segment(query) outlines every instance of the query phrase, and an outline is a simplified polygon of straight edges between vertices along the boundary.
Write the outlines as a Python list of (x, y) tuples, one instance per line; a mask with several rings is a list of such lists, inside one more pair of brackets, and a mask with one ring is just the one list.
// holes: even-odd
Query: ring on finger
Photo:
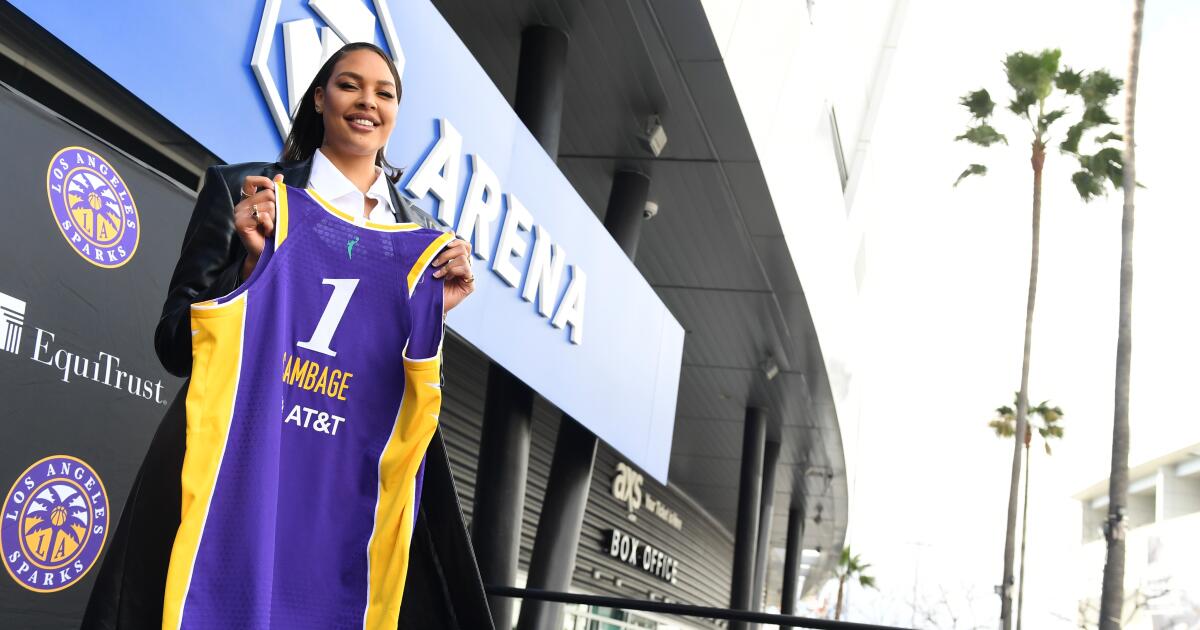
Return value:
[(247, 193), (244, 189), (244, 188), (239, 190), (240, 196), (243, 199), (247, 198), (253, 195), (250, 194), (252, 193)]
[(251, 217), (257, 222), (259, 219), (259, 215), (258, 204), (256, 203), (251, 205)]

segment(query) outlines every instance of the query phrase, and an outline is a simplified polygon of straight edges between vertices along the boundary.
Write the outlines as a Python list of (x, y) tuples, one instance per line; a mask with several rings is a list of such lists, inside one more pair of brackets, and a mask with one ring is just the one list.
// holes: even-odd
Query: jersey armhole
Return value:
[(431, 277), (429, 268), (435, 258), (455, 236), (451, 231), (440, 235), (429, 243), (415, 261), (407, 277), (408, 303), (411, 326), (403, 353), (406, 369), (440, 369), (440, 359), (444, 334), (444, 285), (442, 281)]
[(414, 293), (417, 285), (421, 277), (437, 255), (455, 236), (453, 232), (445, 232), (431, 242), (421, 254), (417, 258), (407, 277), (407, 288), (410, 298)]
[(288, 236), (289, 226), (288, 188), (281, 180), (275, 183), (276, 210), (274, 234), (274, 244), (276, 251), (281, 246)]

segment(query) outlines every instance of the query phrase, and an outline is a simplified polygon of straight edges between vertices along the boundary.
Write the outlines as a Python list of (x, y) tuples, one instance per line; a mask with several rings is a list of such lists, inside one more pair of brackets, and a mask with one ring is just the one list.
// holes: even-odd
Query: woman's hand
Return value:
[(247, 252), (247, 256), (241, 271), (241, 279), (247, 280), (254, 269), (265, 246), (266, 239), (273, 236), (275, 220), (275, 191), (274, 182), (282, 181), (283, 175), (278, 173), (272, 180), (262, 176), (246, 176), (240, 190), (241, 200), (234, 207), (234, 218), (235, 230)]
[(460, 303), (474, 291), (474, 277), (471, 267), (471, 248), (470, 244), (460, 239), (455, 239), (436, 257), (432, 264), (439, 269), (432, 274), (436, 278), (445, 278), (444, 287), (444, 312), (448, 312)]

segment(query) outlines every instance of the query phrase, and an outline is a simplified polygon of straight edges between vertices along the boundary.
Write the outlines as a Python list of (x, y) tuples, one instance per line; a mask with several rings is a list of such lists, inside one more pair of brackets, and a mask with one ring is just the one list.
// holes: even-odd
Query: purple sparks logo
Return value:
[(88, 572), (99, 556), (107, 537), (109, 511), (107, 494), (100, 478), (90, 466), (81, 460), (67, 455), (54, 455), (36, 462), (20, 475), (6, 496), (0, 521), (0, 549), (7, 572), (21, 586), (39, 593), (55, 592), (72, 586)]
[(81, 147), (65, 147), (52, 158), (47, 171), (47, 193), (56, 224), (67, 241), (78, 254), (93, 264), (105, 268), (121, 267), (134, 255), (139, 241), (140, 225), (136, 205), (124, 181), (108, 162), (91, 150)]

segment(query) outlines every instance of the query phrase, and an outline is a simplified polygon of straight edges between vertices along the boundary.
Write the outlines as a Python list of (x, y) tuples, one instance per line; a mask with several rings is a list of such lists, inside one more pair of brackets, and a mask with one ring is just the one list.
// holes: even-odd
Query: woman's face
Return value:
[(387, 64), (377, 53), (369, 50), (355, 50), (344, 55), (335, 65), (329, 80), (324, 88), (318, 87), (314, 93), (316, 107), (322, 114), (325, 131), (323, 145), (343, 154), (373, 156), (385, 145), (394, 125), (398, 104), (398, 89)]

